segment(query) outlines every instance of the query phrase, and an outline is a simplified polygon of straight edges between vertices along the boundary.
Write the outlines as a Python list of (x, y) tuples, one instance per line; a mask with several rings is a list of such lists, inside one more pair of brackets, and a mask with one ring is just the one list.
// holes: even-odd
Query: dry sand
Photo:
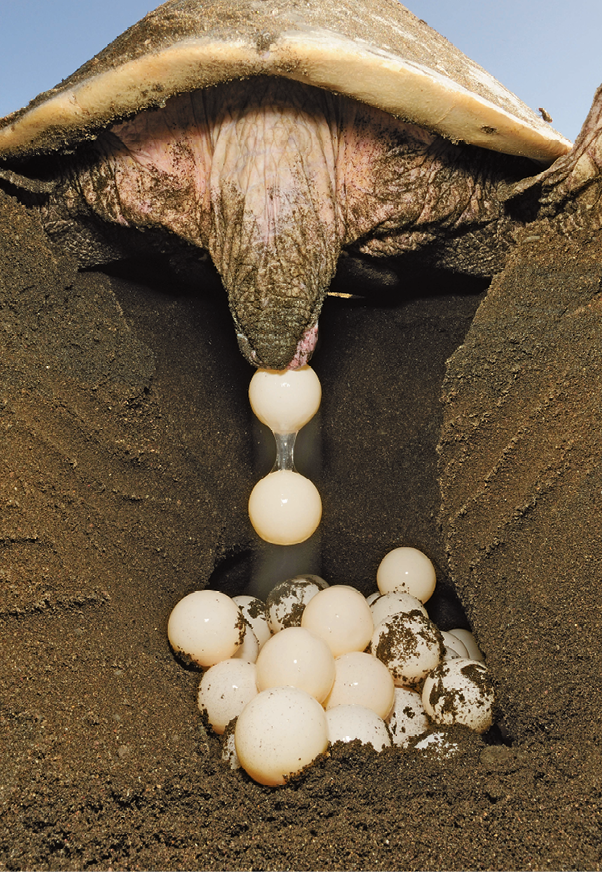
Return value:
[(165, 631), (169, 611), (181, 596), (206, 584), (234, 593), (249, 585), (256, 546), (246, 515), (246, 501), (255, 478), (252, 419), (245, 395), (252, 371), (238, 352), (224, 296), (210, 275), (202, 292), (193, 292), (153, 262), (120, 274), (82, 273), (52, 255), (35, 218), (8, 196), (0, 195), (0, 485), (2, 500), (0, 547), (0, 743), (0, 869), (598, 869), (601, 851), (600, 646), (600, 353), (600, 244), (583, 234), (572, 246), (540, 227), (490, 292), (471, 329), (480, 296), (476, 285), (425, 276), (361, 301), (328, 301), (314, 365), (322, 381), (322, 574), (328, 581), (373, 590), (376, 565), (387, 550), (402, 543), (424, 548), (437, 565), (440, 593), (433, 612), (447, 627), (464, 618), (452, 592), (455, 585), (482, 645), (497, 689), (505, 740), (454, 731), (460, 753), (451, 759), (393, 749), (378, 755), (363, 747), (340, 747), (281, 790), (265, 788), (220, 763), (218, 741), (205, 734), (195, 703), (199, 674), (182, 668), (170, 653)]

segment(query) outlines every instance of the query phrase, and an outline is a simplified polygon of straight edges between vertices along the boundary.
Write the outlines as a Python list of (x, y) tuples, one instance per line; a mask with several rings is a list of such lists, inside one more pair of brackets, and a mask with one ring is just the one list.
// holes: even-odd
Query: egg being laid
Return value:
[(314, 370), (308, 364), (297, 369), (277, 370), (258, 369), (255, 373), (249, 385), (249, 400), (255, 415), (274, 432), (286, 434), (298, 432), (315, 414), (321, 403), (321, 387), (319, 379)]
[(304, 542), (316, 531), (322, 517), (322, 504), (318, 490), (311, 481), (293, 470), (281, 469), (269, 474), (257, 482), (250, 495), (248, 507), (249, 517), (256, 532), (263, 540), (276, 545), (292, 545)]

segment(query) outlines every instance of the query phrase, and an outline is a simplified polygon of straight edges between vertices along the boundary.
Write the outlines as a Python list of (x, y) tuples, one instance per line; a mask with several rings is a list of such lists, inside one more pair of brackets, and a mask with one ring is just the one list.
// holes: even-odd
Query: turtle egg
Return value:
[(416, 685), (439, 664), (443, 653), (443, 644), (440, 632), (431, 621), (415, 610), (409, 614), (399, 614), (389, 617), (375, 628), (370, 645), (371, 651), (392, 673), (396, 686), (409, 686)]
[(240, 762), (236, 753), (235, 738), (235, 726), (236, 720), (232, 720), (228, 725), (223, 733), (222, 742), (222, 749), (221, 758), (223, 762), (227, 764), (230, 769), (235, 770), (240, 768)]
[(246, 621), (250, 624), (257, 639), (260, 649), (271, 636), (271, 632), (268, 621), (266, 605), (259, 599), (255, 597), (247, 595), (239, 595), (232, 598), (234, 602), (238, 605)]
[(266, 605), (269, 625), (272, 633), (276, 633), (288, 627), (300, 626), (303, 612), (310, 600), (323, 589), (314, 581), (310, 580), (306, 575), (300, 578), (296, 577), (277, 584), (268, 595)]
[(469, 656), (466, 648), (459, 638), (450, 633), (445, 631), (441, 631), (445, 648), (444, 659), (454, 659), (455, 657), (468, 659)]
[(457, 743), (451, 741), (443, 731), (434, 731), (427, 734), (425, 738), (419, 740), (413, 745), (413, 749), (418, 751), (427, 752), (440, 759), (448, 759), (454, 757), (459, 753), (460, 749)]
[(423, 603), (427, 601), (434, 591), (436, 583), (436, 575), (434, 567), (429, 558), (419, 550), (409, 547), (401, 547), (393, 550), (386, 555), (380, 563), (377, 573), (377, 584), (381, 593), (385, 594), (392, 591), (399, 591), (406, 592), (417, 598)]
[(397, 687), (395, 691), (395, 698), (393, 708), (387, 720), (393, 744), (402, 747), (407, 746), (412, 738), (425, 732), (429, 729), (430, 723), (423, 706), (420, 694), (407, 688)]
[(278, 686), (290, 685), (302, 689), (321, 703), (331, 690), (335, 677), (335, 662), (327, 643), (300, 627), (288, 627), (270, 638), (261, 650), (257, 662), (257, 686), (259, 691)]
[(335, 585), (318, 592), (306, 606), (301, 619), (301, 625), (308, 630), (326, 641), (335, 657), (351, 651), (363, 651), (369, 643), (374, 627), (371, 612), (363, 595), (354, 588), (344, 585)]
[(310, 366), (306, 365), (297, 369), (280, 371), (260, 369), (254, 374), (249, 387), (249, 400), (255, 415), (275, 433), (296, 433), (315, 415), (321, 403), (321, 386), (317, 375)]
[(292, 545), (306, 541), (315, 531), (320, 523), (322, 512), (322, 504), (318, 490), (311, 481), (298, 473), (291, 470), (280, 469), (267, 475), (256, 484), (250, 495), (248, 509), (251, 522), (257, 534), (268, 543), (279, 545)]
[(477, 644), (474, 636), (470, 631), (460, 628), (456, 628), (449, 631), (449, 634), (456, 637), (465, 646), (469, 659), (480, 661), (480, 662), (484, 661), (484, 657)]
[(235, 748), (241, 765), (254, 780), (262, 784), (272, 786), (285, 784), (288, 778), (312, 763), (328, 747), (328, 735), (326, 715), (322, 707), (312, 696), (297, 688), (288, 686), (265, 690), (252, 699), (238, 717), (235, 730)]
[(293, 577), (290, 581), (293, 582), (309, 582), (317, 585), (320, 590), (324, 589), (329, 587), (329, 585), (324, 579), (319, 576), (315, 574), (301, 574)]
[(474, 660), (456, 659), (441, 663), (425, 680), (422, 693), (422, 700), (426, 712), (435, 723), (446, 725), (461, 724), (479, 733), (485, 732), (493, 724), (493, 715), (494, 693), (484, 664)]
[(330, 692), (324, 702), (324, 707), (328, 710), (345, 705), (358, 705), (372, 710), (383, 719), (388, 716), (393, 706), (395, 689), (393, 679), (390, 673), (382, 663), (370, 654), (354, 651), (337, 657), (334, 662), (335, 670), (334, 683)]
[(374, 625), (376, 626), (382, 621), (395, 614), (406, 613), (417, 610), (428, 618), (428, 613), (420, 600), (410, 594), (402, 592), (390, 592), (380, 596), (370, 606), (373, 618)]
[(326, 715), (329, 743), (333, 744), (338, 741), (349, 742), (358, 739), (365, 744), (371, 744), (378, 753), (391, 744), (391, 738), (385, 722), (372, 710), (359, 705), (340, 705), (327, 711)]
[(169, 641), (175, 653), (186, 661), (202, 667), (209, 667), (221, 661), (232, 657), (242, 642), (244, 634), (244, 620), (240, 610), (230, 597), (218, 591), (204, 590), (191, 593), (178, 602), (169, 617), (167, 631)]
[(259, 643), (255, 634), (249, 622), (243, 618), (244, 624), (243, 639), (241, 645), (233, 655), (234, 659), (246, 660), (255, 663), (259, 653)]
[(258, 692), (256, 684), (256, 665), (248, 661), (234, 659), (230, 659), (218, 663), (207, 670), (201, 679), (198, 695), (198, 706), (201, 711), (205, 711), (209, 722), (216, 733), (222, 734), (228, 723), (240, 714), (250, 700), (256, 696)]

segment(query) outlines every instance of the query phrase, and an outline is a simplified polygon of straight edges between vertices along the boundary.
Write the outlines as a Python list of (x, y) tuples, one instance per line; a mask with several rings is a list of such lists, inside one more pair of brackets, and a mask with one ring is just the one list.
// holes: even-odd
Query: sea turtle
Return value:
[[(80, 266), (90, 266), (121, 258), (148, 241), (168, 249), (182, 245), (212, 259), (226, 288), (241, 350), (252, 364), (273, 368), (302, 366), (314, 350), (320, 308), (340, 259), (394, 258), (402, 270), (404, 257), (438, 268), (487, 277), (501, 271), (518, 229), (534, 217), (544, 199), (548, 206), (564, 197), (567, 176), (577, 164), (571, 144), (484, 71), (395, 0), (169, 0), (141, 20), (65, 81), (0, 122), (0, 178), (11, 186), (32, 192), (47, 232), (58, 247), (76, 254)], [(597, 167), (586, 159), (576, 170), (580, 185)], [(550, 184), (539, 171), (556, 161)]]

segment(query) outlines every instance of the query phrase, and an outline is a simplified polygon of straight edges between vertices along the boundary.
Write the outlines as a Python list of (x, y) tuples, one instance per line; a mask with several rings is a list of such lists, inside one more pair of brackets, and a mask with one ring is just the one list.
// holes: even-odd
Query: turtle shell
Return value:
[(73, 146), (78, 141), (93, 137), (99, 129), (144, 109), (161, 107), (174, 95), (237, 79), (263, 75), (286, 77), (346, 95), (450, 139), (549, 163), (570, 150), (571, 144), (480, 67), (395, 0), (292, 0), (169, 0), (132, 27), (55, 88), (38, 96), (24, 109), (7, 116), (0, 127), (0, 158), (25, 157)]

